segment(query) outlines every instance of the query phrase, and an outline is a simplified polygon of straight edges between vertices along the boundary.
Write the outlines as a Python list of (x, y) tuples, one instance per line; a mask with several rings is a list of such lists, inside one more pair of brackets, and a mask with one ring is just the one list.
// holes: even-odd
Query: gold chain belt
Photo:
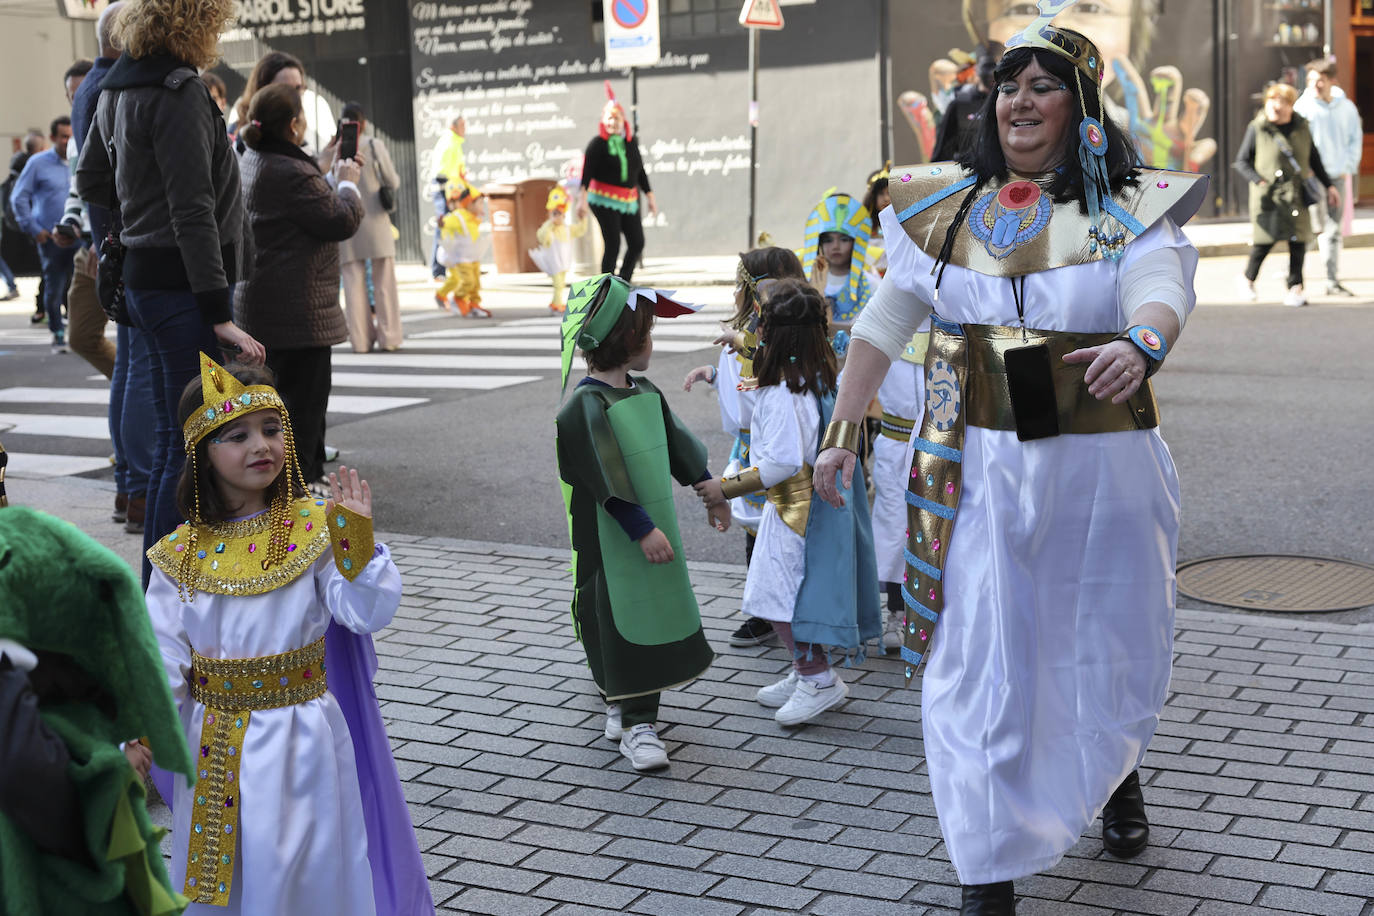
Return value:
[(326, 690), (324, 637), (305, 647), (276, 655), (243, 659), (216, 659), (192, 652), (191, 695), (205, 707), (199, 746), (198, 767), (184, 894), (194, 902), (226, 907), (232, 887), (234, 835), (238, 825), (238, 780), (246, 731), (253, 711), (294, 705), (323, 696)]
[(813, 467), (803, 463), (802, 470), (766, 490), (767, 500), (774, 505), (782, 521), (792, 530), (800, 536), (805, 537), (813, 489), (812, 480)]
[(1014, 430), (1016, 426), (1009, 396), (1004, 355), (1006, 350), (1023, 346), (1045, 344), (1049, 350), (1061, 433), (1080, 434), (1114, 432), (1158, 427), (1157, 404), (1149, 380), (1143, 381), (1135, 395), (1122, 404), (1113, 404), (1110, 399), (1099, 400), (1089, 393), (1084, 377), (1088, 364), (1068, 364), (1061, 361), (1064, 355), (1076, 349), (1104, 345), (1118, 336), (1112, 333), (1088, 334), (1027, 329), (1024, 333), (1020, 327), (965, 324), (962, 329), (967, 342), (968, 388), (966, 398), (968, 425), (1001, 430)]
[(906, 444), (909, 440), (915, 424), (915, 420), (902, 417), (882, 411), (880, 423), (880, 434), (887, 438)]

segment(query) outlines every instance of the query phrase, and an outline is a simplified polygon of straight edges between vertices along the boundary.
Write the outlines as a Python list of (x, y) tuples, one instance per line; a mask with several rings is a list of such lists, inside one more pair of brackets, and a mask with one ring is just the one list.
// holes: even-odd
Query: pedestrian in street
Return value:
[(1307, 87), (1294, 106), (1295, 112), (1305, 118), (1322, 161), (1337, 193), (1338, 203), (1329, 205), (1329, 196), (1319, 200), (1317, 206), (1318, 224), (1321, 228), (1317, 240), (1326, 273), (1326, 294), (1349, 297), (1356, 295), (1339, 281), (1339, 263), (1342, 247), (1344, 214), (1359, 176), (1363, 147), (1363, 129), (1359, 110), (1336, 83), (1338, 69), (1334, 60), (1322, 58), (1306, 64)]
[(297, 450), (309, 485), (322, 493), (328, 481), (324, 475), (326, 414), (331, 387), (331, 347), (349, 337), (340, 301), (339, 243), (354, 236), (363, 219), (363, 206), (358, 184), (362, 171), (354, 159), (335, 159), (327, 179), (315, 159), (300, 147), (307, 127), (300, 94), (287, 84), (272, 83), (257, 92), (248, 109), (249, 121), (239, 132), (247, 148), (240, 161), (245, 212), (252, 238), (252, 264), (234, 294), (235, 321), (267, 348), (266, 362), (277, 376), (277, 387), (293, 413)]
[(598, 134), (586, 147), (581, 175), (582, 198), (578, 205), (577, 218), (581, 219), (590, 212), (600, 228), (604, 245), (601, 267), (603, 273), (614, 273), (622, 233), (626, 242), (626, 253), (618, 275), (628, 283), (641, 258), (645, 243), (640, 212), (640, 192), (644, 194), (650, 218), (658, 212), (633, 129), (607, 81), (605, 85), (608, 99), (603, 108)]
[(431, 272), (435, 280), (443, 280), (447, 270), (439, 258), (442, 233), (442, 221), (448, 212), (448, 186), (450, 182), (466, 183), (465, 157), (466, 121), (462, 113), (454, 115), (431, 155), (429, 193), (434, 207), (435, 219), (434, 239), (431, 258)]
[[(344, 303), (349, 338), (354, 352), (365, 353), (377, 347), (389, 353), (400, 348), (403, 336), (395, 274), (395, 238), (388, 208), (383, 205), (383, 189), (387, 189), (393, 209), (400, 180), (386, 146), (373, 135), (365, 135), (368, 122), (360, 103), (350, 102), (343, 107), (341, 120), (358, 123), (360, 175), (357, 182), (364, 209), (364, 217), (356, 233), (338, 244)], [(338, 135), (326, 147), (320, 158), (320, 169), (329, 172), (337, 155)]]
[[(668, 766), (667, 750), (656, 731), (661, 691), (687, 684), (704, 673), (713, 659), (686, 567), (672, 495), (672, 479), (685, 486), (709, 480), (706, 449), (672, 412), (658, 389), (638, 372), (646, 371), (653, 349), (651, 330), (655, 319), (693, 311), (651, 291), (635, 292), (621, 279), (606, 274), (574, 284), (563, 322), (562, 382), (565, 389), (574, 347), (583, 351), (588, 371), (556, 416), (556, 450), (574, 558), (573, 622), (595, 683), (606, 704), (604, 734), (637, 771)], [(730, 525), (729, 505), (722, 501), (708, 511), (708, 520), (721, 531)]]
[(1001, 916), (1015, 912), (1014, 881), (1053, 867), (1101, 811), (1103, 847), (1115, 857), (1133, 857), (1149, 843), (1148, 820), (1137, 774), (1167, 697), (1171, 665), (1180, 489), (1147, 377), (1158, 370), (1194, 305), (1195, 250), (1180, 230), (1207, 195), (1206, 176), (1140, 168), (1132, 142), (1104, 110), (1101, 51), (1079, 32), (1040, 23), (1009, 40), (977, 136), (957, 165), (912, 166), (892, 185), (893, 205), (884, 215), (890, 270), (857, 323), (831, 425), (815, 465), (814, 484), (825, 500), (837, 505), (836, 471), (846, 484), (856, 461), (858, 423), (877, 388), (922, 321), (932, 319), (925, 406), (908, 481), (909, 529), (903, 599), (907, 609), (903, 658), (908, 679), (923, 662), (921, 723), (931, 790), (946, 848), (961, 883), (962, 916)]
[[(791, 656), (788, 675), (756, 692), (759, 704), (775, 710), (775, 722), (788, 727), (803, 725), (846, 700), (848, 688), (829, 661), (834, 654), (851, 654), (862, 662), (866, 643), (879, 637), (882, 624), (867, 500), (859, 499), (837, 508), (816, 502), (810, 480), (821, 435), (833, 407), (837, 368), (827, 329), (829, 305), (812, 285), (800, 279), (779, 280), (761, 306), (755, 367), (758, 385), (750, 429), (749, 465), (732, 475), (698, 485), (697, 490), (709, 508), (715, 501), (761, 491), (767, 494), (744, 589), (743, 612), (769, 621)], [(858, 473), (854, 492), (864, 493), (863, 472)]]
[(992, 75), (1001, 52), (1000, 45), (993, 47), (984, 42), (978, 46), (975, 52), (973, 80), (958, 87), (941, 117), (931, 158), (933, 162), (956, 160), (966, 143), (977, 134), (977, 125), (992, 89)]
[(167, 797), (173, 808), (172, 884), (191, 900), (191, 916), (323, 913), (339, 916), (433, 915), (433, 904), (372, 682), (376, 664), (371, 634), (390, 624), (400, 603), (403, 582), (386, 546), (373, 539), (373, 492), (356, 470), (342, 467), (331, 477), (328, 499), (306, 492), (293, 444), (292, 418), (267, 369), (232, 364), (224, 369), (202, 353), (201, 373), (186, 386), (176, 412), (189, 456), (177, 492), (185, 522), (148, 552), (155, 567), (146, 595), (149, 613), (187, 742), (198, 748), (196, 780), (178, 775)]
[(63, 114), (51, 122), (49, 136), (52, 147), (31, 157), (25, 164), (10, 197), (18, 225), (38, 246), (44, 285), (43, 302), (55, 354), (67, 352), (62, 305), (72, 276), (74, 248), (59, 246), (53, 236), (62, 218), (71, 184), (71, 175), (67, 160), (67, 144), (71, 137), (71, 118)]
[[(757, 355), (757, 330), (762, 302), (781, 279), (805, 279), (799, 260), (792, 250), (768, 245), (741, 254), (736, 273), (735, 312), (715, 342), (721, 348), (716, 365), (699, 366), (689, 371), (684, 380), (684, 390), (690, 392), (694, 383), (703, 382), (715, 389), (723, 431), (733, 440), (730, 457), (720, 476), (731, 477), (749, 466), (752, 438), (752, 418), (759, 383), (754, 368)], [(734, 497), (730, 501), (732, 521), (744, 528), (746, 565), (751, 561), (767, 495), (760, 490)], [(761, 644), (774, 636), (773, 623), (761, 617), (746, 615), (745, 621), (728, 637), (731, 647), (744, 648)], [(761, 245), (769, 237), (765, 234), (760, 239)]]
[(1307, 305), (1302, 274), (1306, 250), (1314, 235), (1308, 209), (1325, 199), (1326, 206), (1334, 210), (1339, 208), (1340, 198), (1325, 168), (1306, 119), (1293, 111), (1298, 95), (1295, 88), (1285, 83), (1271, 83), (1265, 90), (1262, 110), (1248, 126), (1232, 166), (1249, 182), (1249, 214), (1253, 236), (1249, 259), (1242, 275), (1237, 278), (1237, 292), (1246, 301), (1257, 301), (1258, 295), (1254, 285), (1265, 257), (1279, 240), (1287, 243), (1289, 261), (1283, 305), (1299, 307)]
[[(262, 363), (264, 347), (232, 322), (230, 290), (238, 276), (244, 226), (238, 167), (219, 113), (196, 71), (218, 59), (218, 38), (235, 9), (230, 0), (141, 0), (120, 10), (113, 35), (123, 50), (103, 80), (95, 116), (75, 174), (82, 200), (121, 212), (125, 295), (131, 321), (147, 337), (149, 374), (142, 378), (132, 357), (125, 389), (153, 402), (156, 410), (155, 443), (148, 483), (144, 537), (145, 549), (170, 532), (183, 517), (176, 506), (176, 487), (185, 455), (176, 417), (177, 402), (186, 383), (197, 376), (198, 352), (236, 351), (243, 362)], [(152, 569), (144, 562), (145, 586)], [(113, 162), (106, 141), (115, 149)], [(155, 434), (145, 427), (138, 435)]]
[[(27, 161), (45, 148), (46, 141), (40, 129), (31, 128), (26, 133), (20, 148), (10, 159), (8, 174), (0, 188), (0, 237), (6, 231), (13, 233), (24, 239), (26, 244), (34, 244), (20, 228), (11, 203), (12, 191)], [(7, 301), (18, 297), (18, 291), (14, 276), (8, 265), (0, 257), (0, 262), (3, 266), (3, 278), (7, 281), (8, 291), (2, 301)], [(35, 297), (35, 312), (29, 321), (33, 324), (46, 322), (46, 312), (43, 302), (43, 290), (41, 282)]]

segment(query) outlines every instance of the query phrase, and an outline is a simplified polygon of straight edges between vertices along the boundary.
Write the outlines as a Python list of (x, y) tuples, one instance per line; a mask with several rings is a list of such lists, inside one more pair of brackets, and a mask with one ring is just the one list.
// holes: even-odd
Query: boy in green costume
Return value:
[[(675, 418), (658, 389), (643, 377), (628, 375), (646, 369), (652, 352), (651, 328), (655, 317), (670, 317), (696, 311), (652, 290), (633, 289), (621, 279), (604, 274), (573, 286), (563, 322), (563, 384), (565, 389), (574, 347), (583, 350), (589, 370), (557, 415), (557, 454), (563, 494), (568, 511), (574, 575), (573, 620), (595, 682), (608, 703), (605, 734), (638, 771), (667, 766), (667, 753), (655, 730), (660, 691), (692, 681), (708, 668), (714, 656), (705, 638), (684, 561), (669, 477), (684, 486), (710, 480), (706, 448)], [(729, 506), (717, 492), (707, 518), (720, 531), (729, 527)]]
[(127, 563), (67, 523), (25, 507), (0, 508), (0, 915), (79, 914), (86, 916), (165, 916), (182, 912), (188, 901), (172, 889), (157, 843), (165, 831), (152, 827), (147, 814), (143, 783), (118, 744), (129, 741), (130, 757), (143, 756), (145, 743), (161, 767), (192, 775), (192, 768), (138, 582)]

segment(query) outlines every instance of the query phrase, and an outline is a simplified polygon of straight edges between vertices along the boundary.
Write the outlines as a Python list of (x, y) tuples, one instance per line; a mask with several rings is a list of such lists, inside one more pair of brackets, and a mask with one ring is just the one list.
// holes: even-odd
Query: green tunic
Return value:
[[(584, 385), (575, 389), (557, 416), (557, 453), (563, 493), (568, 512), (574, 576), (573, 621), (598, 688), (611, 701), (658, 692), (685, 683), (703, 674), (714, 657), (702, 631), (697, 603), (687, 573), (672, 497), (671, 478), (686, 486), (706, 474), (707, 450), (674, 416), (658, 389), (645, 379), (636, 377), (632, 389)], [(604, 507), (612, 497), (641, 506), (671, 543), (676, 558), (668, 564), (651, 564)]]

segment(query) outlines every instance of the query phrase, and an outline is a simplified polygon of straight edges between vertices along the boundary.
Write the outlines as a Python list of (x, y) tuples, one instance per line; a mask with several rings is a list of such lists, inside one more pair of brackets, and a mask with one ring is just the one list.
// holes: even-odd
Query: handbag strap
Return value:
[[(112, 137), (106, 141), (106, 146), (111, 174), (111, 216), (110, 233), (117, 241), (122, 233), (123, 228), (122, 211), (117, 189), (117, 157), (114, 138)], [(98, 245), (103, 244), (104, 240), (98, 240)]]
[(1274, 140), (1282, 155), (1284, 155), (1300, 181), (1306, 177), (1296, 159), (1293, 149), (1284, 136), (1276, 130), (1274, 134)]
[(375, 150), (375, 138), (369, 136), (369, 149), (374, 170), (376, 176), (378, 181), (379, 187), (385, 187), (387, 186), (380, 169), (380, 165)]

